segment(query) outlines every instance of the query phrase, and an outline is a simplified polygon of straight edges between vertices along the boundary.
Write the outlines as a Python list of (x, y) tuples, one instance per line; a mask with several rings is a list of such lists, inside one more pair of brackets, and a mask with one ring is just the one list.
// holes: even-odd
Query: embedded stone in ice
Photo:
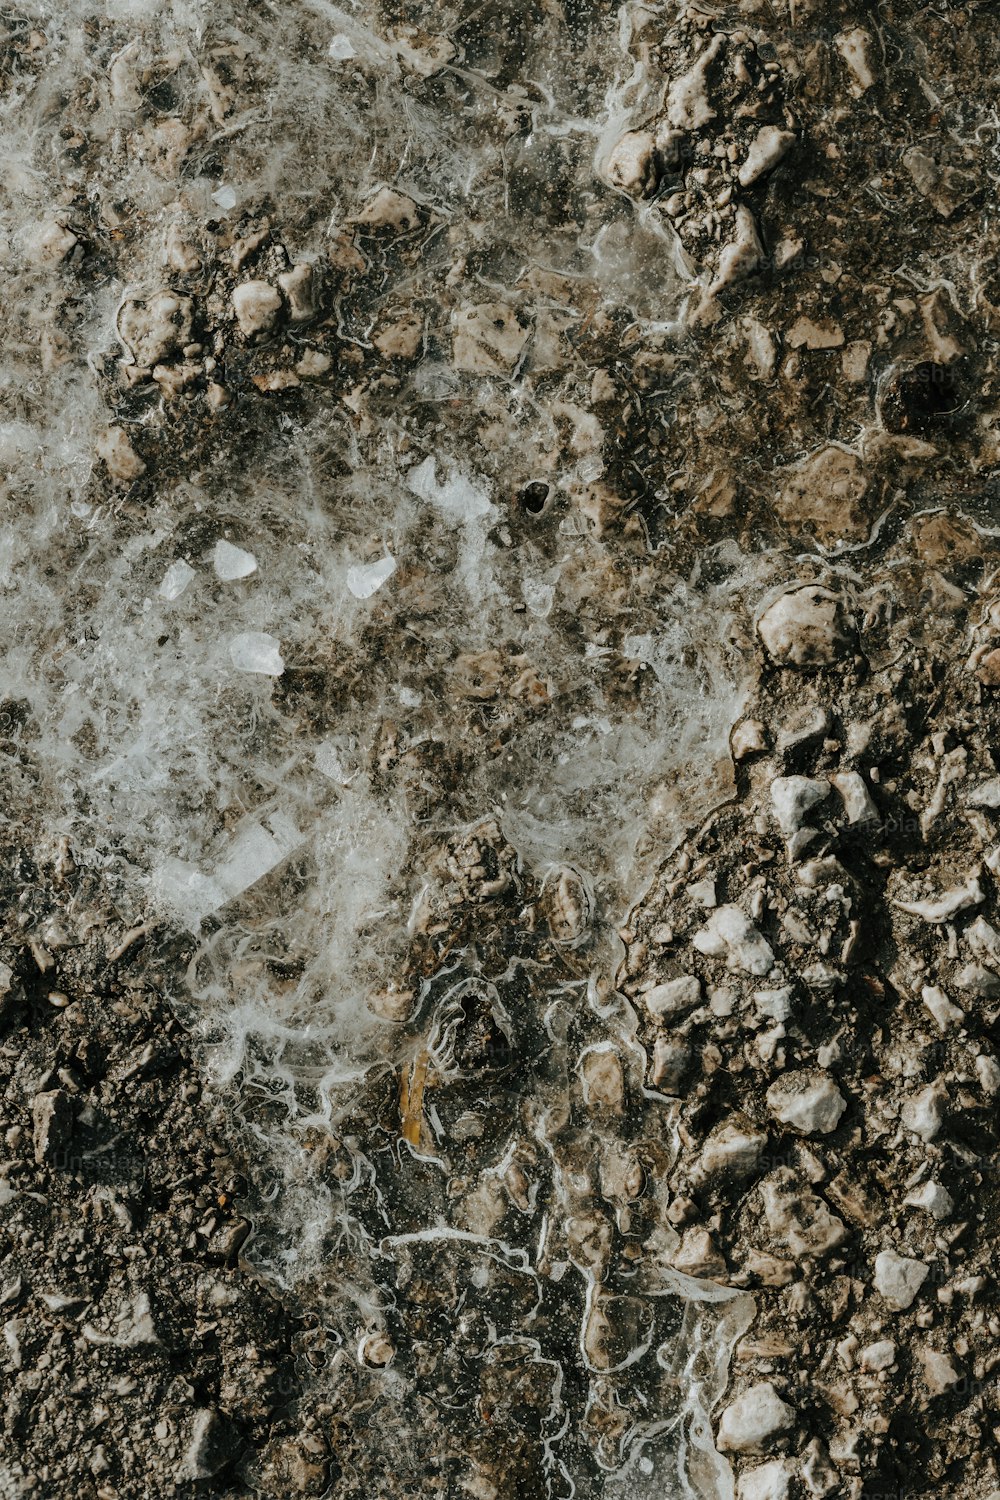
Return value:
[(359, 599), (365, 599), (374, 594), (396, 571), (396, 561), (387, 553), (386, 556), (372, 563), (351, 566), (347, 573), (347, 586), (352, 595)]
[(174, 600), (181, 595), (195, 576), (196, 570), (183, 560), (178, 560), (168, 568), (160, 584), (159, 593), (165, 600)]
[(280, 652), (280, 645), (277, 639), (268, 633), (252, 631), (235, 635), (230, 643), (229, 650), (233, 666), (238, 670), (280, 677), (284, 670), (284, 662)]
[(222, 581), (231, 581), (245, 578), (257, 570), (257, 561), (253, 554), (233, 545), (221, 538), (216, 544), (213, 555), (213, 563), (216, 574)]

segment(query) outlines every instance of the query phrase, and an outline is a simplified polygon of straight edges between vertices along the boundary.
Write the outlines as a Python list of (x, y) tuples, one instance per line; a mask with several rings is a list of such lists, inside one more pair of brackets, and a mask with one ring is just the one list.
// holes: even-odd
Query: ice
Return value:
[(359, 599), (365, 599), (373, 595), (396, 571), (396, 561), (388, 554), (383, 558), (369, 564), (351, 566), (347, 572), (347, 586), (353, 596)]
[(210, 875), (179, 859), (165, 859), (155, 874), (153, 886), (157, 899), (180, 919), (189, 930), (197, 931), (204, 918), (218, 911), (274, 870), (304, 841), (290, 816), (276, 811), (267, 820), (268, 826), (253, 819), (246, 820), (232, 840), (224, 857)]
[(284, 670), (284, 663), (280, 650), (280, 643), (275, 637), (265, 632), (252, 631), (235, 635), (230, 642), (229, 653), (234, 667), (238, 670), (272, 676), (280, 676)]
[(408, 487), (419, 497), (429, 501), (442, 511), (458, 520), (466, 521), (489, 514), (493, 509), (487, 489), (481, 481), (464, 475), (454, 468), (447, 479), (439, 481), (436, 472), (436, 459), (431, 455), (411, 471), (408, 477)]
[(349, 60), (355, 56), (355, 50), (349, 38), (344, 33), (339, 33), (332, 38), (329, 44), (328, 53), (331, 58), (337, 61)]
[(224, 212), (230, 212), (237, 204), (237, 195), (234, 189), (228, 185), (224, 185), (211, 194), (211, 198), (217, 207)]
[(253, 554), (221, 538), (216, 544), (213, 555), (213, 565), (217, 576), (224, 581), (235, 581), (249, 576), (257, 570), (257, 560)]
[(164, 599), (171, 601), (180, 597), (196, 574), (196, 570), (183, 560), (178, 560), (168, 568), (160, 584), (159, 593)]

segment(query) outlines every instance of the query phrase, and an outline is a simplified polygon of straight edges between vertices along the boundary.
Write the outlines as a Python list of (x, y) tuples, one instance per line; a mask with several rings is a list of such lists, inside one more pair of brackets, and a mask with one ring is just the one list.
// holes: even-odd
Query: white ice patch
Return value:
[(191, 581), (195, 576), (196, 570), (183, 560), (179, 560), (171, 565), (167, 570), (160, 584), (159, 593), (165, 600), (172, 601), (181, 596)]
[(439, 481), (436, 472), (436, 460), (430, 456), (411, 471), (407, 479), (408, 486), (415, 495), (432, 503), (441, 511), (460, 521), (467, 521), (489, 514), (493, 509), (485, 483), (454, 468), (447, 479)]
[(383, 558), (371, 564), (352, 565), (347, 572), (347, 586), (352, 595), (359, 599), (365, 599), (372, 596), (396, 572), (396, 561), (388, 554)]
[(280, 865), (304, 840), (290, 818), (279, 812), (268, 817), (268, 827), (253, 819), (246, 820), (237, 831), (220, 863), (209, 875), (183, 861), (171, 858), (164, 861), (154, 876), (154, 889), (164, 904), (173, 911), (189, 930), (196, 931), (204, 918), (222, 908)]
[(213, 203), (223, 212), (230, 212), (237, 204), (237, 195), (234, 189), (228, 185), (224, 185), (210, 195)]
[(348, 60), (355, 57), (355, 50), (349, 38), (345, 34), (341, 33), (334, 36), (329, 43), (328, 54), (333, 60), (340, 61)]
[(213, 555), (213, 565), (217, 576), (224, 581), (235, 581), (249, 576), (257, 570), (257, 560), (253, 554), (221, 538), (216, 544)]
[(264, 632), (246, 632), (237, 635), (230, 641), (229, 652), (232, 663), (237, 670), (280, 677), (284, 670), (284, 662), (280, 652), (280, 644), (274, 636)]

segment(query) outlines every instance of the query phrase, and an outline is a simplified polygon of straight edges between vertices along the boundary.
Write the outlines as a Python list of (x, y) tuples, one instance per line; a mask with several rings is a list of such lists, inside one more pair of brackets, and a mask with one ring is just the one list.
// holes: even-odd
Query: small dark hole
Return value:
[(528, 513), (534, 515), (540, 514), (544, 507), (549, 494), (549, 485), (540, 481), (533, 481), (526, 486), (521, 494), (521, 502), (524, 510)]

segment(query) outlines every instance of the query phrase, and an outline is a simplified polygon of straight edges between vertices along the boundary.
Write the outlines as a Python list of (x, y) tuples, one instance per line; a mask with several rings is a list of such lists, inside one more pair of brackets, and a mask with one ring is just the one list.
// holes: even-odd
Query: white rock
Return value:
[(973, 955), (977, 960), (996, 967), (1000, 967), (1000, 935), (993, 926), (982, 917), (977, 917), (965, 931), (964, 939)]
[(132, 482), (146, 472), (146, 465), (135, 451), (125, 431), (121, 427), (114, 426), (104, 429), (97, 441), (97, 453), (105, 464), (112, 478), (127, 483)]
[(880, 1340), (862, 1349), (860, 1356), (860, 1365), (862, 1370), (869, 1372), (877, 1372), (888, 1368), (894, 1363), (896, 1356), (896, 1345), (890, 1340)]
[(907, 1099), (902, 1106), (900, 1117), (904, 1126), (925, 1142), (931, 1142), (940, 1131), (944, 1116), (944, 1110), (948, 1096), (941, 1086), (937, 1083), (928, 1085)]
[(827, 798), (830, 790), (827, 782), (799, 775), (775, 778), (771, 785), (770, 792), (772, 805), (778, 825), (785, 837), (790, 837), (805, 823), (808, 812)]
[(658, 1022), (665, 1016), (676, 1014), (700, 1004), (702, 997), (702, 987), (700, 979), (696, 976), (688, 974), (658, 985), (643, 994), (642, 1000), (651, 1017)]
[(955, 976), (954, 983), (961, 989), (967, 991), (980, 998), (995, 998), (1000, 992), (1000, 975), (978, 963), (966, 964)]
[(768, 1141), (766, 1132), (755, 1126), (745, 1116), (736, 1115), (730, 1117), (712, 1130), (704, 1144), (699, 1161), (698, 1175), (704, 1179), (718, 1174), (742, 1176), (755, 1170), (760, 1162)]
[(1000, 810), (1000, 777), (996, 777), (982, 783), (971, 791), (966, 800), (966, 805), (973, 807), (979, 807), (991, 810)]
[(846, 1108), (846, 1101), (829, 1075), (816, 1071), (803, 1069), (788, 1072), (780, 1076), (768, 1090), (766, 1096), (768, 1107), (777, 1120), (806, 1134), (830, 1132), (836, 1128)]
[(608, 156), (604, 171), (605, 178), (611, 186), (633, 197), (645, 197), (655, 192), (658, 176), (656, 147), (654, 137), (648, 130), (628, 131), (619, 139)]
[(290, 322), (295, 323), (305, 321), (312, 317), (315, 310), (313, 283), (314, 279), (312, 266), (306, 263), (294, 265), (290, 270), (280, 273), (277, 278), (278, 284), (288, 304)]
[(761, 1453), (795, 1425), (794, 1409), (780, 1398), (772, 1382), (764, 1381), (753, 1386), (723, 1411), (719, 1426), (717, 1444), (719, 1450), (743, 1453)]
[(875, 80), (872, 66), (871, 55), (872, 38), (868, 31), (860, 27), (855, 27), (848, 31), (839, 33), (834, 39), (834, 43), (843, 60), (850, 72), (854, 81), (852, 92), (859, 95), (871, 87)]
[(772, 125), (761, 127), (750, 147), (746, 158), (738, 173), (740, 186), (749, 187), (777, 165), (795, 142), (796, 137), (793, 133)]
[(932, 1396), (940, 1396), (958, 1384), (962, 1375), (948, 1354), (932, 1349), (925, 1349), (919, 1356), (924, 1369), (925, 1385)]
[(938, 1220), (946, 1219), (954, 1210), (954, 1200), (944, 1187), (932, 1179), (930, 1179), (909, 1193), (904, 1199), (905, 1205), (922, 1209)]
[(262, 632), (245, 632), (233, 637), (229, 645), (229, 654), (234, 667), (238, 670), (265, 675), (279, 676), (283, 673), (284, 665), (278, 640), (270, 634)]
[(853, 623), (846, 614), (838, 595), (817, 585), (807, 585), (785, 593), (766, 610), (758, 622), (758, 632), (769, 655), (779, 664), (803, 668), (831, 664), (849, 652), (853, 643)]
[(830, 781), (843, 802), (849, 825), (881, 822), (878, 809), (864, 780), (857, 772), (844, 772), (831, 775)]
[(213, 554), (213, 565), (217, 576), (224, 581), (235, 581), (249, 576), (257, 570), (257, 561), (253, 554), (228, 542), (224, 539), (218, 539)]
[(913, 1302), (929, 1273), (929, 1268), (920, 1260), (902, 1256), (893, 1251), (882, 1251), (875, 1258), (874, 1285), (893, 1311), (905, 1311)]
[(718, 32), (687, 72), (672, 83), (668, 94), (667, 109), (667, 119), (673, 127), (686, 130), (697, 130), (715, 118), (716, 111), (709, 101), (707, 83), (709, 70), (724, 46), (724, 36)]
[(934, 1019), (941, 1031), (946, 1031), (965, 1020), (964, 1012), (952, 1002), (941, 988), (936, 986), (923, 986), (922, 991), (923, 1003)]
[(396, 561), (388, 554), (372, 563), (353, 565), (348, 569), (346, 578), (348, 590), (358, 599), (365, 599), (373, 595), (396, 571)]
[(388, 188), (382, 188), (362, 208), (355, 221), (363, 226), (374, 229), (387, 229), (397, 233), (407, 233), (419, 225), (418, 205), (411, 197)]
[(899, 909), (933, 924), (948, 922), (957, 914), (982, 903), (985, 898), (981, 885), (976, 877), (971, 877), (964, 885), (950, 889), (935, 898), (912, 902), (894, 900), (893, 904)]
[(131, 299), (124, 304), (119, 315), (119, 333), (140, 367), (151, 367), (163, 361), (192, 341), (193, 303), (191, 298), (164, 289), (147, 299)]
[(168, 568), (160, 584), (159, 593), (165, 600), (174, 600), (182, 594), (196, 574), (196, 570), (183, 560), (177, 560)]
[(64, 261), (78, 243), (78, 237), (69, 229), (57, 221), (50, 221), (42, 226), (36, 237), (36, 257), (41, 263), (56, 264)]
[(741, 761), (754, 754), (761, 753), (768, 748), (769, 742), (765, 727), (759, 720), (749, 719), (741, 722), (733, 731), (731, 741), (731, 753), (735, 761)]
[(975, 1069), (980, 1085), (984, 1092), (991, 1096), (1000, 1092), (1000, 1065), (994, 1057), (988, 1054), (978, 1054), (975, 1060)]
[(761, 264), (764, 254), (755, 219), (749, 209), (740, 204), (735, 211), (735, 237), (720, 253), (716, 276), (709, 289), (709, 297), (714, 298), (729, 286), (751, 275)]
[(725, 959), (730, 969), (762, 977), (774, 967), (774, 955), (770, 946), (747, 916), (736, 905), (725, 905), (716, 910), (702, 929), (694, 934), (692, 941), (697, 950), (708, 956)]
[(783, 1461), (774, 1460), (765, 1463), (750, 1471), (744, 1472), (739, 1480), (737, 1490), (738, 1500), (788, 1500), (790, 1477), (788, 1466)]
[(235, 288), (232, 294), (232, 305), (241, 332), (247, 337), (272, 329), (277, 321), (282, 305), (280, 292), (267, 281), (257, 279), (242, 283)]
[(791, 986), (783, 986), (778, 988), (755, 991), (753, 995), (755, 1006), (759, 1014), (780, 1023), (787, 1021), (791, 1014), (791, 1003), (794, 993)]

